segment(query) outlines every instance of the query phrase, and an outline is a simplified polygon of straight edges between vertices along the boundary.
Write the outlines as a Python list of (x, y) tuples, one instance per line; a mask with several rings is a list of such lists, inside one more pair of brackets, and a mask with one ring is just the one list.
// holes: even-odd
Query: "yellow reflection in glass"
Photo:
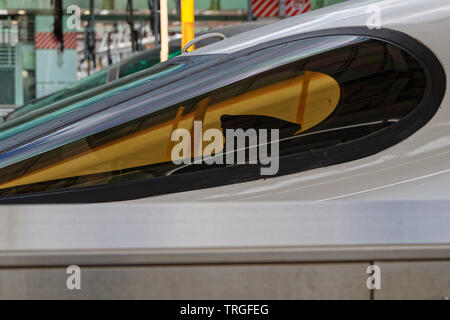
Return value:
[(220, 117), (225, 114), (230, 115), (255, 115), (270, 116), (301, 125), (301, 129), (297, 134), (309, 129), (323, 121), (335, 110), (340, 98), (340, 86), (333, 78), (321, 73), (307, 71), (299, 76), (251, 90), (216, 103), (210, 103), (214, 94), (201, 100), (193, 111), (183, 115), (184, 109), (183, 105), (178, 107), (172, 120), (159, 123), (149, 128), (116, 140), (72, 157), (66, 158), (52, 165), (39, 169), (0, 185), (0, 189), (16, 186), (90, 174), (108, 172), (170, 161), (170, 151), (175, 143), (170, 141), (172, 132), (178, 128), (183, 128), (193, 132), (193, 121), (203, 121), (203, 131), (212, 128), (221, 129)]

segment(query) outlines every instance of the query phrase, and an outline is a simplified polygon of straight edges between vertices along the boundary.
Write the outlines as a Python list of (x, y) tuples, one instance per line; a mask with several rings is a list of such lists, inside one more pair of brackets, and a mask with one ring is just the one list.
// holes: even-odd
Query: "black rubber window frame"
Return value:
[(347, 162), (363, 158), (380, 152), (402, 141), (423, 127), (434, 115), (441, 105), (446, 89), (446, 74), (441, 64), (435, 55), (423, 44), (402, 32), (386, 29), (372, 30), (362, 27), (352, 27), (323, 30), (291, 36), (268, 42), (230, 54), (234, 57), (238, 57), (271, 47), (294, 41), (324, 36), (342, 35), (357, 36), (364, 36), (394, 45), (414, 57), (424, 70), (426, 77), (427, 85), (423, 100), (413, 111), (396, 123), (366, 137), (323, 149), (308, 151), (280, 157), (280, 169), (277, 175), (261, 177), (259, 165), (241, 165), (223, 168), (217, 168), (176, 175), (88, 187), (6, 196), (0, 198), (0, 204), (32, 204), (55, 203), (90, 203), (111, 202), (137, 199), (179, 192), (190, 191), (276, 177)]

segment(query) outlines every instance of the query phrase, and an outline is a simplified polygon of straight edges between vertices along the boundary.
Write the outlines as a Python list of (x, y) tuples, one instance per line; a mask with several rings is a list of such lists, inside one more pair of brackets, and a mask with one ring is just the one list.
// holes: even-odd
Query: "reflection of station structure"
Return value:
[[(20, 1), (0, 0), (0, 83), (5, 90), (0, 93), (2, 109), (19, 105), (54, 92), (109, 65), (116, 63), (138, 51), (151, 48), (161, 41), (160, 32), (161, 23), (160, 12), (160, 0), (141, 1), (135, 0), (114, 0), (38, 1), (24, 0)], [(203, 32), (214, 26), (224, 26), (250, 20), (276, 16), (272, 10), (269, 14), (262, 9), (269, 3), (271, 8), (280, 8), (279, 16), (289, 16), (293, 14), (290, 9), (291, 0), (263, 0), (267, 3), (249, 0), (194, 0), (185, 0), (184, 8), (193, 8), (181, 13), (181, 0), (167, 0), (168, 40), (181, 40), (183, 27), (187, 39), (191, 39), (194, 33)], [(308, 0), (311, 10), (343, 0)], [(80, 13), (80, 28), (68, 28), (74, 22), (71, 16)], [(256, 10), (252, 16), (252, 7)], [(80, 8), (79, 12), (74, 7)], [(183, 26), (181, 21), (184, 16)], [(195, 18), (195, 30), (193, 23)]]

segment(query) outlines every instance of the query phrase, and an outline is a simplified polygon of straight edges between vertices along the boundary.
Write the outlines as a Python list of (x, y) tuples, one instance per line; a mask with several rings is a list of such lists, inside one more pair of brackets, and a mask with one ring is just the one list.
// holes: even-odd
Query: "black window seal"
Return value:
[(441, 105), (446, 91), (446, 74), (440, 62), (433, 52), (423, 44), (405, 33), (388, 29), (377, 29), (371, 30), (364, 27), (347, 27), (311, 32), (287, 37), (262, 44), (231, 54), (234, 58), (274, 46), (293, 41), (324, 36), (343, 35), (364, 36), (394, 45), (414, 57), (424, 70), (427, 82), (424, 98), (416, 108), (399, 121), (377, 132), (365, 137), (323, 149), (303, 152), (280, 157), (280, 169), (277, 175), (261, 177), (259, 166), (247, 164), (222, 168), (214, 168), (206, 170), (176, 175), (87, 187), (49, 191), (0, 197), (0, 204), (89, 203), (113, 202), (118, 201), (132, 200), (161, 195), (216, 187), (281, 176), (347, 162), (367, 157), (375, 154), (397, 144), (422, 128), (435, 114)]

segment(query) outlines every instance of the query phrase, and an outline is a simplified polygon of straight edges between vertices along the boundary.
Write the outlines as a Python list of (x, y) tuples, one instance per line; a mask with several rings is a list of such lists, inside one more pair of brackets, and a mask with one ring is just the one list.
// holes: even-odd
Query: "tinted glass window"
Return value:
[[(89, 186), (152, 178), (167, 175), (180, 175), (194, 170), (207, 170), (219, 166), (176, 165), (171, 160), (172, 143), (170, 134), (176, 129), (183, 128), (192, 132), (195, 120), (202, 121), (203, 129), (275, 128), (280, 130), (280, 157), (332, 147), (367, 137), (398, 122), (416, 108), (423, 99), (427, 85), (424, 70), (412, 56), (393, 45), (366, 37), (335, 36), (304, 40), (273, 47), (237, 58), (192, 77), (150, 93), (136, 101), (123, 106), (121, 117), (102, 114), (95, 115), (104, 122), (80, 122), (77, 128), (59, 133), (61, 137), (67, 134), (66, 142), (57, 144), (56, 139), (41, 140), (39, 148), (32, 143), (0, 157), (0, 194), (7, 195)], [(159, 94), (169, 101), (179, 101), (165, 105), (157, 99)], [(108, 112), (119, 112), (119, 108)]]

